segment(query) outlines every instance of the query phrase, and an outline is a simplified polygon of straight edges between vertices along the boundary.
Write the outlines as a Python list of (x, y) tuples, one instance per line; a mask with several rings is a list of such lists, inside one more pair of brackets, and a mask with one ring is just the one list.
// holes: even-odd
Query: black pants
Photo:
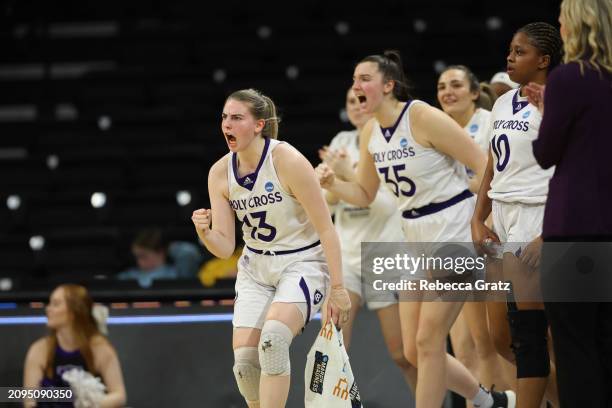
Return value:
[(559, 303), (551, 302), (545, 304), (548, 319), (551, 329), (556, 359), (557, 382), (559, 393), (561, 408), (601, 408), (612, 407), (612, 303)]
[(603, 408), (612, 407), (612, 301), (612, 273), (612, 252), (604, 246), (579, 243), (592, 239), (572, 239), (576, 244), (561, 251), (556, 244), (544, 246), (542, 256), (542, 288), (547, 316), (550, 325), (555, 353), (557, 379), (561, 408)]

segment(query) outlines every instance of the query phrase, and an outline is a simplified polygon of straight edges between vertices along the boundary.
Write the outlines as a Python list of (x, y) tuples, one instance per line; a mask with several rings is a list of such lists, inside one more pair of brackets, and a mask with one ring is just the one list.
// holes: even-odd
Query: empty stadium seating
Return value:
[[(26, 281), (41, 279), (53, 282), (67, 277), (86, 281), (108, 278), (129, 264), (129, 239), (138, 228), (159, 225), (175, 239), (195, 240), (189, 217), (193, 209), (208, 205), (206, 182), (209, 166), (227, 151), (219, 131), (219, 116), (225, 98), (232, 90), (256, 86), (276, 101), (282, 116), (281, 137), (298, 147), (315, 164), (317, 148), (329, 141), (337, 131), (350, 127), (339, 119), (345, 93), (351, 82), (353, 64), (365, 55), (389, 48), (401, 49), (415, 95), (433, 103), (437, 64), (466, 63), (485, 79), (505, 65), (505, 54), (512, 32), (522, 24), (536, 20), (555, 21), (558, 5), (549, 1), (524, 3), (525, 14), (508, 13), (508, 9), (523, 6), (517, 2), (507, 3), (476, 1), (380, 1), (365, 7), (354, 2), (314, 1), (273, 3), (265, 2), (200, 2), (192, 0), (159, 1), (149, 0), (96, 2), (82, 1), (33, 2), (9, 0), (0, 23), (0, 176), (0, 277), (9, 276)], [(106, 193), (106, 204), (101, 208), (92, 208), (91, 197), (94, 192)], [(46, 241), (40, 252), (31, 249), (30, 238), (41, 235)], [(192, 200), (184, 206), (177, 204), (176, 193), (188, 190)]]

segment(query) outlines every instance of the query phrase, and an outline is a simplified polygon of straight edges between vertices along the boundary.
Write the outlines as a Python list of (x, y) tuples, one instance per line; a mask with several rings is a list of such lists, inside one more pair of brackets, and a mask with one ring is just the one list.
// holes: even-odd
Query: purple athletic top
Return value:
[[(78, 349), (74, 351), (65, 351), (57, 344), (53, 366), (53, 378), (48, 378), (45, 376), (41, 382), (41, 387), (69, 387), (69, 384), (64, 381), (61, 376), (65, 372), (75, 368), (86, 370), (86, 362), (80, 351)], [(66, 408), (73, 407), (73, 402), (38, 402), (36, 407), (53, 408)]]

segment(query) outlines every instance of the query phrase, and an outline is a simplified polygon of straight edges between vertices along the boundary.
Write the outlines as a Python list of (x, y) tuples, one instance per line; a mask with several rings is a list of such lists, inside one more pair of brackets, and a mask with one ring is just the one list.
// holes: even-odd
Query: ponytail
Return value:
[(278, 139), (278, 125), (279, 121), (277, 117), (275, 104), (270, 98), (264, 95), (261, 95), (264, 100), (266, 105), (265, 114), (263, 119), (265, 120), (265, 125), (262, 131), (262, 135), (269, 138), (274, 139)]

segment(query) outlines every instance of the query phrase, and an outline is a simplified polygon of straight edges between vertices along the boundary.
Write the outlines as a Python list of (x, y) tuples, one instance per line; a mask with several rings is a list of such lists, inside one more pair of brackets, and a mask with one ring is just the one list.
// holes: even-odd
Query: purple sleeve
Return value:
[(544, 114), (540, 127), (538, 137), (533, 143), (533, 152), (536, 159), (542, 168), (546, 169), (558, 164), (566, 148), (570, 133), (570, 127), (577, 109), (577, 101), (579, 90), (575, 88), (576, 81), (580, 84), (580, 79), (574, 77), (573, 72), (576, 68), (565, 65), (554, 70), (549, 77), (546, 86), (544, 99), (545, 103)]

